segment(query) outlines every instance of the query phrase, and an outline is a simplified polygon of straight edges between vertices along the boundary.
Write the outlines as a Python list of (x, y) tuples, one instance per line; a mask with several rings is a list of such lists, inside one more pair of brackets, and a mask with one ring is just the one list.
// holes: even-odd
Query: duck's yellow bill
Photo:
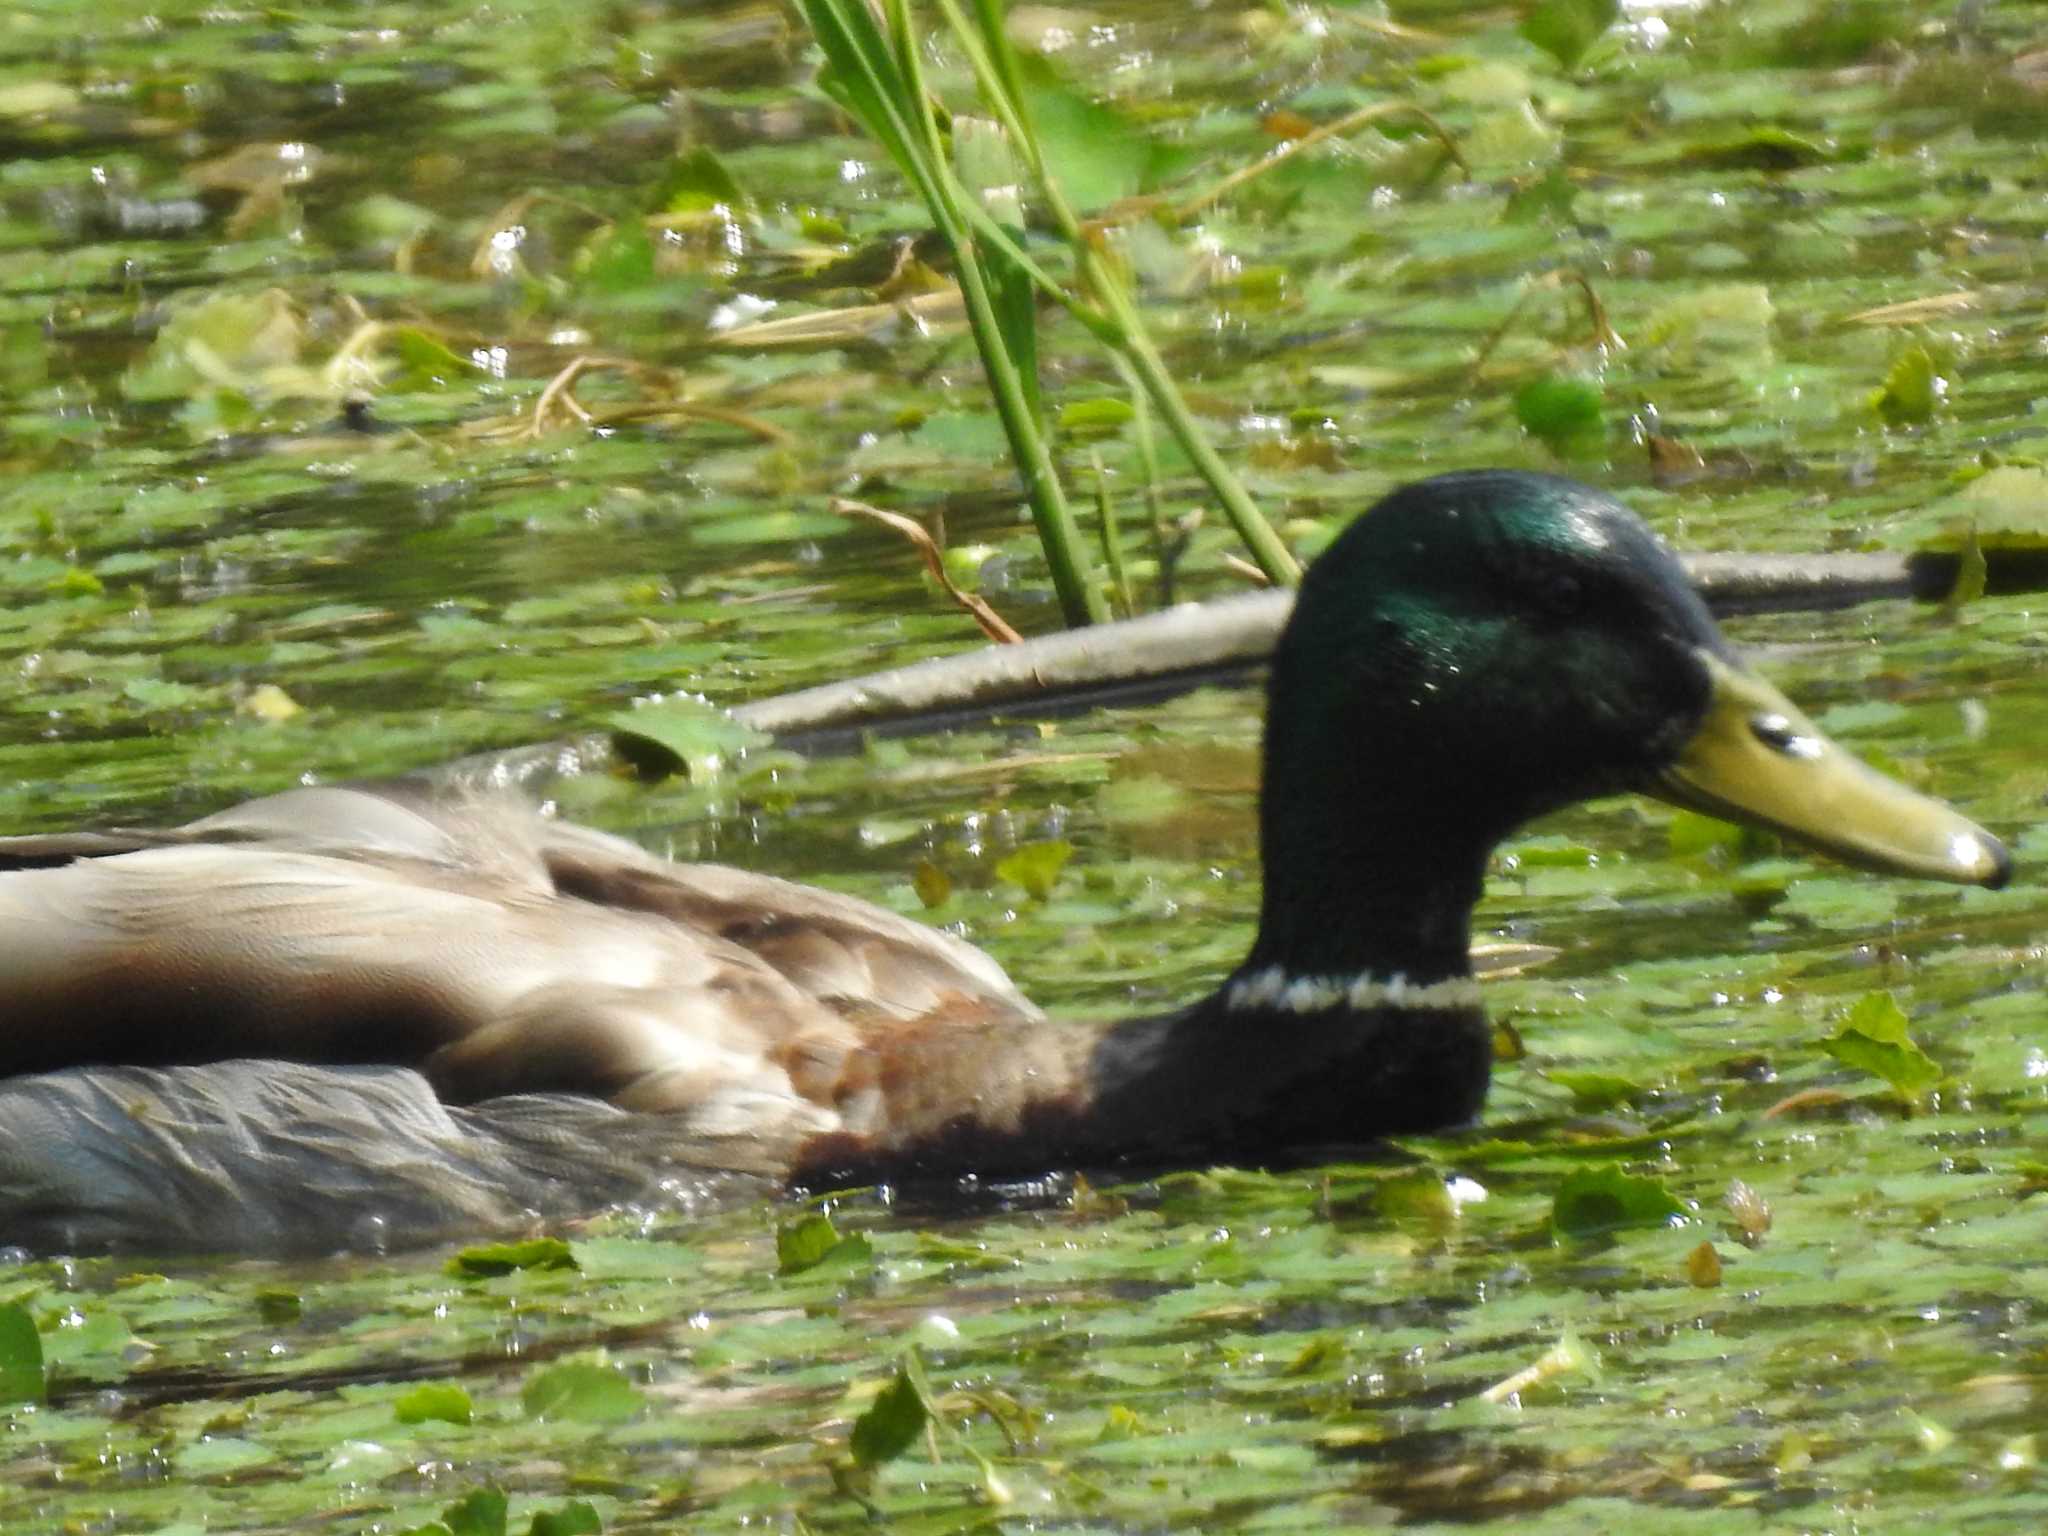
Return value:
[(1713, 815), (1773, 828), (1857, 866), (1879, 871), (1997, 888), (2007, 882), (2011, 859), (1998, 840), (1945, 805), (1881, 775), (1834, 744), (1770, 683), (1703, 651), (1715, 691), (1705, 720), (1674, 762), (1660, 774), (1651, 792), (1673, 803)]

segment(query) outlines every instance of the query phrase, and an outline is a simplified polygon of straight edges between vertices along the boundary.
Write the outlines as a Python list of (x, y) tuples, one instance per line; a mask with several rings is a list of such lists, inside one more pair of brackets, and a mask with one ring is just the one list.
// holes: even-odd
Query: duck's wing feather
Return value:
[[(88, 1063), (166, 1064), (248, 1056), (417, 1066), (455, 1103), (543, 1089), (589, 1092), (626, 1107), (671, 1113), (679, 1140), (721, 1145), (723, 1166), (787, 1170), (802, 1143), (820, 1136), (884, 1137), (943, 1114), (934, 1097), (956, 1087), (1001, 1115), (1029, 1077), (1014, 1055), (1043, 1022), (990, 959), (959, 941), (857, 900), (721, 867), (673, 865), (621, 840), (487, 802), (411, 807), (354, 789), (273, 796), (119, 852), (85, 840), (72, 863), (0, 871), (0, 1073)], [(926, 1082), (908, 1063), (957, 1059)]]
[[(242, 1055), (420, 1064), (455, 1042), (478, 1039), (466, 1059), (480, 1079), (491, 1060), (481, 1040), (504, 1040), (487, 1091), (553, 1086), (609, 1093), (671, 1061), (696, 1061), (708, 1047), (761, 1057), (800, 1037), (844, 1028), (838, 1015), (745, 950), (712, 937), (683, 934), (649, 914), (611, 910), (520, 887), (478, 887), (458, 874), (268, 849), (199, 845), (148, 849), (60, 866), (0, 873), (0, 1071), (87, 1062), (163, 1063)], [(554, 1033), (552, 1046), (521, 1071), (505, 1031)], [(580, 1072), (566, 1043), (580, 1037), (588, 1049)]]
[(375, 791), (345, 787), (302, 788), (265, 796), (173, 828), (116, 828), (0, 837), (0, 870), (41, 867), (162, 847), (217, 845), (332, 854), (339, 857), (405, 859), (451, 866), (472, 861), (480, 848), (492, 847), (495, 861), (505, 839), (462, 839), (459, 834), (474, 831), (477, 818), (456, 802), (444, 807), (395, 787)]
[(623, 839), (569, 823), (537, 820), (535, 852), (557, 891), (604, 906), (653, 914), (690, 931), (709, 934), (750, 951), (807, 992), (852, 1008), (910, 1018), (968, 1002), (1028, 1021), (1043, 1017), (987, 954), (959, 938), (853, 897), (717, 864), (682, 864), (658, 857)]
[(687, 936), (720, 941), (750, 952), (813, 997), (905, 1018), (966, 1000), (1033, 1020), (1040, 1016), (994, 961), (971, 944), (856, 898), (724, 866), (674, 863), (619, 837), (542, 817), (509, 795), (434, 796), (400, 785), (298, 789), (262, 798), (169, 830), (127, 829), (0, 838), (0, 869), (41, 867), (165, 847), (219, 847), (317, 855), (369, 865), (424, 869), (427, 880), (453, 872), (492, 889), (553, 893), (578, 902), (659, 917)]

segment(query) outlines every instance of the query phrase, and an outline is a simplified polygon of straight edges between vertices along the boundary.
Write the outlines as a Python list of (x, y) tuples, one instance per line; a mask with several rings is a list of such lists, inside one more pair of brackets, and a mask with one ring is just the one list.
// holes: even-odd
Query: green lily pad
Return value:
[(534, 1511), (529, 1528), (529, 1536), (602, 1536), (603, 1524), (594, 1506), (584, 1501), (571, 1501), (556, 1509)]
[(1686, 158), (1690, 163), (1713, 169), (1750, 169), (1780, 171), (1824, 163), (1833, 158), (1833, 151), (1822, 142), (1777, 126), (1760, 124), (1738, 137), (1687, 149)]
[(605, 716), (617, 752), (645, 777), (664, 778), (680, 772), (699, 782), (718, 776), (734, 758), (750, 749), (768, 745), (772, 739), (703, 699), (684, 695), (673, 695)]
[(0, 1404), (43, 1402), (45, 1392), (44, 1358), (40, 1337), (33, 1318), (26, 1307), (16, 1301), (0, 1305)]
[(508, 1499), (504, 1491), (494, 1486), (487, 1486), (473, 1491), (443, 1510), (442, 1522), (452, 1536), (505, 1536), (507, 1527)]
[(568, 1244), (560, 1239), (545, 1237), (521, 1241), (476, 1245), (464, 1248), (448, 1260), (447, 1272), (462, 1279), (499, 1276), (518, 1270), (575, 1270), (578, 1264)]
[(644, 1405), (644, 1397), (617, 1366), (589, 1361), (570, 1361), (541, 1370), (528, 1380), (521, 1392), (522, 1407), (529, 1419), (549, 1419), (598, 1424), (622, 1423), (636, 1416)]
[(914, 1445), (930, 1419), (926, 1396), (907, 1366), (901, 1366), (893, 1379), (855, 1421), (850, 1436), (850, 1450), (858, 1467), (875, 1468), (901, 1455)]
[(1603, 393), (1598, 383), (1583, 377), (1545, 375), (1522, 386), (1514, 397), (1514, 412), (1522, 427), (1561, 457), (1575, 457), (1596, 447), (1604, 434)]
[(1947, 396), (1947, 381), (1939, 375), (1935, 361), (1926, 347), (1917, 345), (1905, 349), (1893, 362), (1882, 384), (1870, 397), (1871, 408), (1891, 427), (1921, 425), (1932, 419), (1938, 404)]
[(411, 1424), (434, 1421), (463, 1425), (473, 1422), (473, 1406), (469, 1393), (459, 1385), (452, 1383), (423, 1383), (402, 1395), (394, 1405), (394, 1413), (400, 1423)]
[(1839, 1031), (1824, 1042), (1822, 1048), (1839, 1061), (1882, 1079), (1903, 1098), (1913, 1099), (1942, 1079), (1942, 1069), (1910, 1036), (1908, 1018), (1890, 991), (1866, 994), (1850, 1011)]
[(841, 1235), (827, 1215), (812, 1212), (799, 1220), (778, 1227), (776, 1242), (778, 1275), (789, 1276), (824, 1268), (863, 1265), (873, 1262), (873, 1250), (870, 1240), (862, 1233)]
[(1671, 1226), (1690, 1217), (1689, 1209), (1656, 1178), (1627, 1174), (1619, 1163), (1573, 1171), (1555, 1192), (1551, 1220), (1554, 1233), (1569, 1237), (1584, 1237), (1632, 1228)]
[(1034, 900), (1043, 901), (1049, 899), (1061, 873), (1074, 854), (1074, 846), (1063, 839), (1024, 844), (1000, 860), (994, 869), (997, 877), (1021, 888)]
[(1553, 1082), (1566, 1089), (1572, 1096), (1575, 1108), (1585, 1112), (1596, 1113), (1633, 1100), (1643, 1092), (1642, 1085), (1629, 1078), (1600, 1072), (1554, 1069), (1544, 1074)]
[(699, 145), (677, 156), (670, 164), (652, 198), (653, 205), (661, 211), (673, 213), (703, 212), (720, 205), (737, 213), (747, 205), (747, 196), (736, 178), (718, 155), (708, 147)]
[(1946, 527), (1921, 542), (1921, 547), (1941, 551), (1960, 551), (1973, 542), (1982, 550), (2048, 550), (2048, 471), (2036, 466), (2000, 465), (1977, 475), (1957, 493), (1936, 505), (1947, 516)]
[(1620, 11), (1618, 0), (1542, 0), (1524, 16), (1519, 29), (1524, 38), (1553, 57), (1566, 69), (1574, 68), (1590, 47), (1618, 18)]

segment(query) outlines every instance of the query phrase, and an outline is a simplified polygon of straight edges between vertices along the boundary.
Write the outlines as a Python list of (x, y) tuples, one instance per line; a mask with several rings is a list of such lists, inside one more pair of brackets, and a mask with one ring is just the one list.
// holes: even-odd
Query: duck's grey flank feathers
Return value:
[(727, 1145), (680, 1138), (665, 1117), (634, 1114), (587, 1095), (532, 1095), (469, 1108), (446, 1105), (419, 1074), (395, 1068), (314, 1066), (273, 1060), (216, 1062), (202, 1067), (92, 1069), (0, 1080), (0, 1202), (7, 1244), (60, 1253), (164, 1248), (241, 1252), (376, 1250), (445, 1231), (508, 1232), (616, 1202), (687, 1212), (709, 1200), (761, 1194), (767, 1182), (735, 1170)]

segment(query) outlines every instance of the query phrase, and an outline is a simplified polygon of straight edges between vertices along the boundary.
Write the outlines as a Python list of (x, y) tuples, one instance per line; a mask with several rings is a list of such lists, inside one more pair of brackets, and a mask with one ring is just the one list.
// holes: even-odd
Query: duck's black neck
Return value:
[[(1266, 868), (1261, 930), (1249, 957), (1214, 994), (1174, 1017), (1130, 1022), (1111, 1031), (1094, 1058), (1096, 1128), (1127, 1152), (1284, 1162), (1392, 1133), (1436, 1128), (1470, 1119), (1484, 1102), (1492, 1043), (1468, 956), (1470, 920), (1490, 842), (1461, 817), (1429, 816), (1414, 795), (1397, 811), (1394, 785), (1381, 783), (1372, 802), (1354, 800), (1361, 765), (1328, 766), (1345, 784), (1316, 783), (1301, 763), (1269, 760), (1262, 815)], [(1315, 807), (1338, 809), (1315, 820)]]
[(1174, 1018), (1135, 1022), (1111, 1033), (1097, 1057), (1098, 1119), (1173, 1152), (1280, 1162), (1327, 1146), (1459, 1123), (1478, 1113), (1490, 1074), (1491, 1038), (1469, 962), (1470, 923), (1498, 819), (1455, 784), (1416, 785), (1399, 740), (1315, 739), (1324, 712), (1288, 709), (1289, 682), (1276, 676), (1274, 710), (1291, 730), (1287, 740), (1269, 741), (1261, 806), (1264, 889), (1259, 934), (1247, 959), (1215, 993)]
[(1239, 974), (1245, 976), (1280, 972), (1291, 976), (1404, 978), (1421, 984), (1469, 975), (1469, 934), (1489, 847), (1476, 844), (1469, 827), (1437, 825), (1413, 815), (1367, 827), (1354, 817), (1306, 825), (1292, 820), (1269, 793), (1264, 810), (1264, 889), (1257, 939)]
[(1287, 678), (1276, 678), (1261, 804), (1263, 895), (1258, 935), (1239, 977), (1373, 977), (1427, 983), (1468, 976), (1470, 920), (1480, 894), (1485, 864), (1500, 831), (1497, 808), (1456, 782), (1415, 783), (1414, 756), (1393, 727), (1377, 727), (1371, 739), (1342, 739), (1305, 710), (1283, 716), (1294, 690)]

